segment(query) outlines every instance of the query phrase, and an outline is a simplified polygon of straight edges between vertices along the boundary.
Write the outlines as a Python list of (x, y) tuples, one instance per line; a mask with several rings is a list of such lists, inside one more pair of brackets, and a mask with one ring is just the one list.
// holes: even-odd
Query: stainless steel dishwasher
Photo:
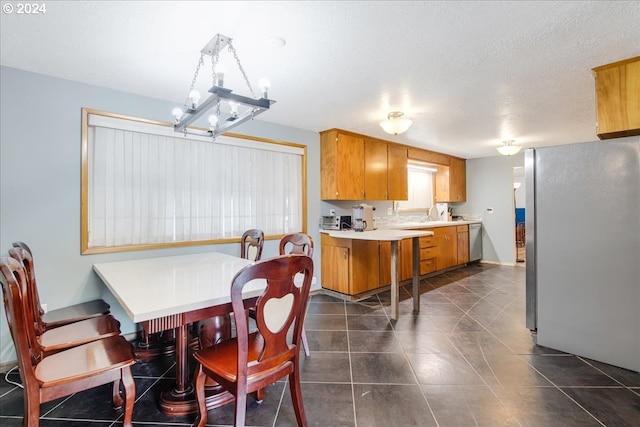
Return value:
[(469, 225), (469, 261), (476, 261), (482, 258), (482, 223), (473, 223)]

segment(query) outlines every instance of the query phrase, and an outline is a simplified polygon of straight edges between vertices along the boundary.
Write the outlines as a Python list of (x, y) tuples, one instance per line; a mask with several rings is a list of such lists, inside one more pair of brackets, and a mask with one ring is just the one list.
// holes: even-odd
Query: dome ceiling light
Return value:
[(385, 132), (395, 135), (401, 134), (407, 131), (412, 124), (412, 119), (402, 118), (405, 113), (396, 111), (397, 112), (389, 112), (387, 120), (381, 121), (379, 124)]
[(520, 146), (514, 145), (512, 144), (516, 141), (512, 140), (505, 140), (504, 142), (503, 140), (503, 145), (499, 147), (497, 147), (498, 152), (503, 155), (508, 156), (514, 155), (520, 151), (522, 147)]

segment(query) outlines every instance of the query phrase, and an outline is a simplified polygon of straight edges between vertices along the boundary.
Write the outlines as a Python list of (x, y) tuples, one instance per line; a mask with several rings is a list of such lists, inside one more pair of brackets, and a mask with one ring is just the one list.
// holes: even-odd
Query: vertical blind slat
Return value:
[(188, 140), (182, 137), (173, 137), (94, 126), (90, 126), (89, 139), (89, 247), (104, 247), (220, 239), (238, 237), (248, 228), (260, 228), (267, 234), (282, 234), (302, 230), (302, 156), (298, 154)]

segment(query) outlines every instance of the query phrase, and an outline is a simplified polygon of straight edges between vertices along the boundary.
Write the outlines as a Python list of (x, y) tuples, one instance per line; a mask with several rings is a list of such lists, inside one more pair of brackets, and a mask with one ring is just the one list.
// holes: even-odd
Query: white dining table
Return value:
[[(232, 312), (230, 293), (231, 282), (236, 273), (253, 261), (226, 254), (215, 252), (100, 263), (93, 264), (93, 269), (109, 289), (133, 322), (140, 324), (148, 334), (171, 330), (176, 330), (176, 384), (172, 389), (162, 393), (159, 406), (163, 412), (169, 414), (183, 414), (195, 412), (197, 408), (188, 371), (188, 349), (189, 335), (188, 326), (192, 323)], [(253, 305), (266, 286), (265, 280), (256, 280), (246, 285), (243, 294), (247, 308)], [(213, 397), (207, 400), (207, 407), (215, 407), (227, 402), (227, 398)]]

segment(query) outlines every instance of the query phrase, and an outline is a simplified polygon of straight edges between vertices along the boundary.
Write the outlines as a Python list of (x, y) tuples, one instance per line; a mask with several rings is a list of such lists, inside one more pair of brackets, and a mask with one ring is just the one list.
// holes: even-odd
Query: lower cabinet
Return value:
[[(412, 239), (404, 239), (399, 242), (398, 253), (398, 281), (410, 280), (413, 276), (412, 249)], [(380, 286), (387, 286), (391, 284), (391, 242), (387, 241), (381, 241), (380, 244), (379, 269), (380, 273)]]
[(456, 227), (457, 233), (457, 264), (465, 264), (469, 262), (469, 230), (468, 225), (460, 225)]
[[(322, 287), (348, 295), (354, 295), (391, 285), (391, 242), (343, 239), (334, 238), (321, 232), (321, 261)], [(420, 236), (420, 275), (425, 275), (469, 262), (469, 237), (468, 224), (455, 226), (435, 227), (426, 230), (434, 232), (433, 236)], [(398, 278), (400, 282), (411, 280), (413, 273), (413, 261), (412, 238), (399, 241), (398, 260)]]
[(342, 239), (334, 238), (325, 234), (321, 233), (321, 270), (323, 287), (343, 294), (356, 295), (379, 287), (379, 242), (373, 241)]
[(455, 266), (458, 264), (457, 241), (457, 233), (456, 226), (447, 226), (445, 227), (437, 227), (432, 229), (436, 240), (436, 244), (438, 248), (438, 252), (436, 258), (436, 265), (437, 271)]
[(437, 270), (437, 265), (436, 261), (438, 256), (439, 250), (437, 246), (435, 236), (425, 236), (420, 238), (420, 275), (424, 275), (433, 272)]

